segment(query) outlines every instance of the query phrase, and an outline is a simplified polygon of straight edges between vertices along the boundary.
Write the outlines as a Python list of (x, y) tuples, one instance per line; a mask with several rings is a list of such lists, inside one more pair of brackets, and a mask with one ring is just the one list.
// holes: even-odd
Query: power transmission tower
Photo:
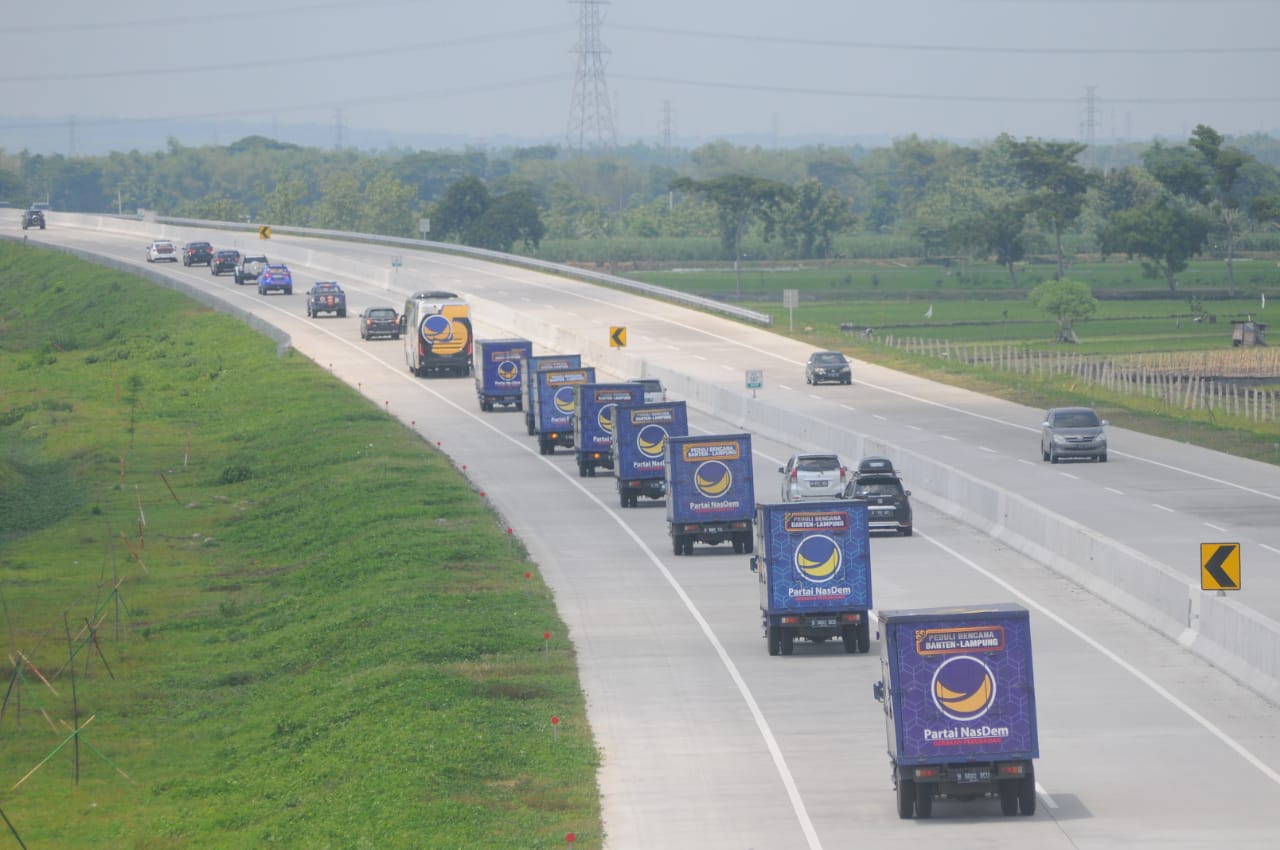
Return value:
[(1090, 146), (1094, 145), (1096, 137), (1096, 129), (1098, 106), (1098, 100), (1096, 96), (1096, 86), (1087, 86), (1084, 101), (1083, 141)]
[(662, 148), (670, 150), (672, 145), (673, 129), (673, 117), (671, 100), (663, 100)]
[(581, 150), (588, 146), (616, 146), (616, 133), (604, 70), (606, 49), (601, 41), (600, 34), (604, 16), (603, 6), (608, 4), (609, 0), (568, 0), (579, 6), (579, 39), (572, 52), (578, 55), (566, 140), (569, 147)]

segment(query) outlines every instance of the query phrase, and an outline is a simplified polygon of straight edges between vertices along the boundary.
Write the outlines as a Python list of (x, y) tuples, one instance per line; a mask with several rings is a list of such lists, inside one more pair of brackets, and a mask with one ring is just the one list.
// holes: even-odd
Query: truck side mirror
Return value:
[(402, 314), (398, 320), (399, 329), (402, 334), (406, 332), (406, 315)]
[(884, 702), (884, 685), (883, 681), (878, 681), (873, 684), (873, 696), (877, 702)]
[(750, 559), (749, 564), (750, 571), (754, 573), (758, 573), (758, 564), (757, 560), (758, 556), (753, 555)]

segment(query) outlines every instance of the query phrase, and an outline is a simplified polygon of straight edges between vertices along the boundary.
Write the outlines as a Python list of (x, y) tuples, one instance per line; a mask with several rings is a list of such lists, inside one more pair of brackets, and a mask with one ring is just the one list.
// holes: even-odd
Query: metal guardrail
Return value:
[[(310, 228), (270, 225), (273, 233), (384, 245), (467, 256), (618, 288), (686, 306), (727, 316), (764, 327), (773, 327), (773, 316), (704, 297), (617, 276), (581, 269), (573, 266), (474, 247), (416, 239)], [(164, 224), (236, 231), (255, 232), (262, 223), (242, 223), (163, 217), (155, 217), (155, 222)]]

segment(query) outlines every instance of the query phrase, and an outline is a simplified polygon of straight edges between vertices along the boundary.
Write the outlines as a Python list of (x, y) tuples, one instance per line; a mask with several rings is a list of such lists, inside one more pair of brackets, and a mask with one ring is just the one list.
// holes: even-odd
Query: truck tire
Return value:
[(896, 791), (898, 812), (900, 819), (910, 819), (914, 816), (915, 798), (915, 785), (913, 781), (901, 779), (898, 782)]
[(793, 654), (795, 635), (794, 629), (786, 628), (781, 628), (781, 653), (785, 656), (789, 656)]
[(732, 546), (735, 554), (743, 554), (744, 552), (745, 545), (740, 534), (734, 534), (732, 540)]
[(998, 784), (998, 793), (1002, 816), (1012, 816), (1017, 814), (1019, 806), (1019, 780), (1001, 780)]
[(1025, 777), (1020, 781), (1018, 791), (1018, 805), (1021, 815), (1025, 816), (1029, 816), (1033, 815), (1036, 809), (1037, 796), (1036, 795), (1034, 775), (1032, 774)]
[(870, 625), (869, 620), (865, 619), (855, 626), (857, 637), (858, 652), (864, 654), (868, 653), (870, 648)]
[(677, 556), (683, 555), (684, 544), (682, 535), (672, 535), (673, 553)]
[(624, 492), (620, 492), (619, 497), (620, 507), (625, 509), (629, 507), (629, 499), (628, 494)]
[(748, 531), (743, 533), (744, 541), (744, 553), (749, 554), (753, 553), (754, 545), (754, 538), (752, 532)]
[(780, 629), (771, 625), (766, 627), (766, 634), (768, 649), (769, 656), (776, 656), (780, 654), (781, 648)]
[(531, 414), (527, 414), (525, 418), (526, 424), (527, 433), (531, 436), (535, 434), (533, 418)]
[(918, 818), (929, 818), (931, 815), (933, 800), (933, 787), (929, 784), (917, 784), (915, 790), (915, 804), (916, 814)]
[(850, 654), (860, 652), (857, 625), (845, 625), (841, 631), (841, 639), (844, 650), (846, 654)]
[(589, 465), (583, 462), (578, 462), (578, 468), (579, 476), (584, 478), (588, 476)]

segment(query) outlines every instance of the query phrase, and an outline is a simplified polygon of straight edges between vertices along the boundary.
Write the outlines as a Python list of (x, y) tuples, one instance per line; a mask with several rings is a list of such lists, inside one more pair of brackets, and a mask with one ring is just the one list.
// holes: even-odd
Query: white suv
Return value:
[(666, 394), (665, 389), (661, 381), (655, 378), (631, 378), (626, 383), (634, 383), (644, 385), (644, 403), (660, 403), (666, 401)]
[(779, 471), (783, 476), (781, 488), (781, 501), (788, 502), (815, 499), (839, 499), (851, 477), (848, 469), (838, 455), (828, 453), (794, 454)]

